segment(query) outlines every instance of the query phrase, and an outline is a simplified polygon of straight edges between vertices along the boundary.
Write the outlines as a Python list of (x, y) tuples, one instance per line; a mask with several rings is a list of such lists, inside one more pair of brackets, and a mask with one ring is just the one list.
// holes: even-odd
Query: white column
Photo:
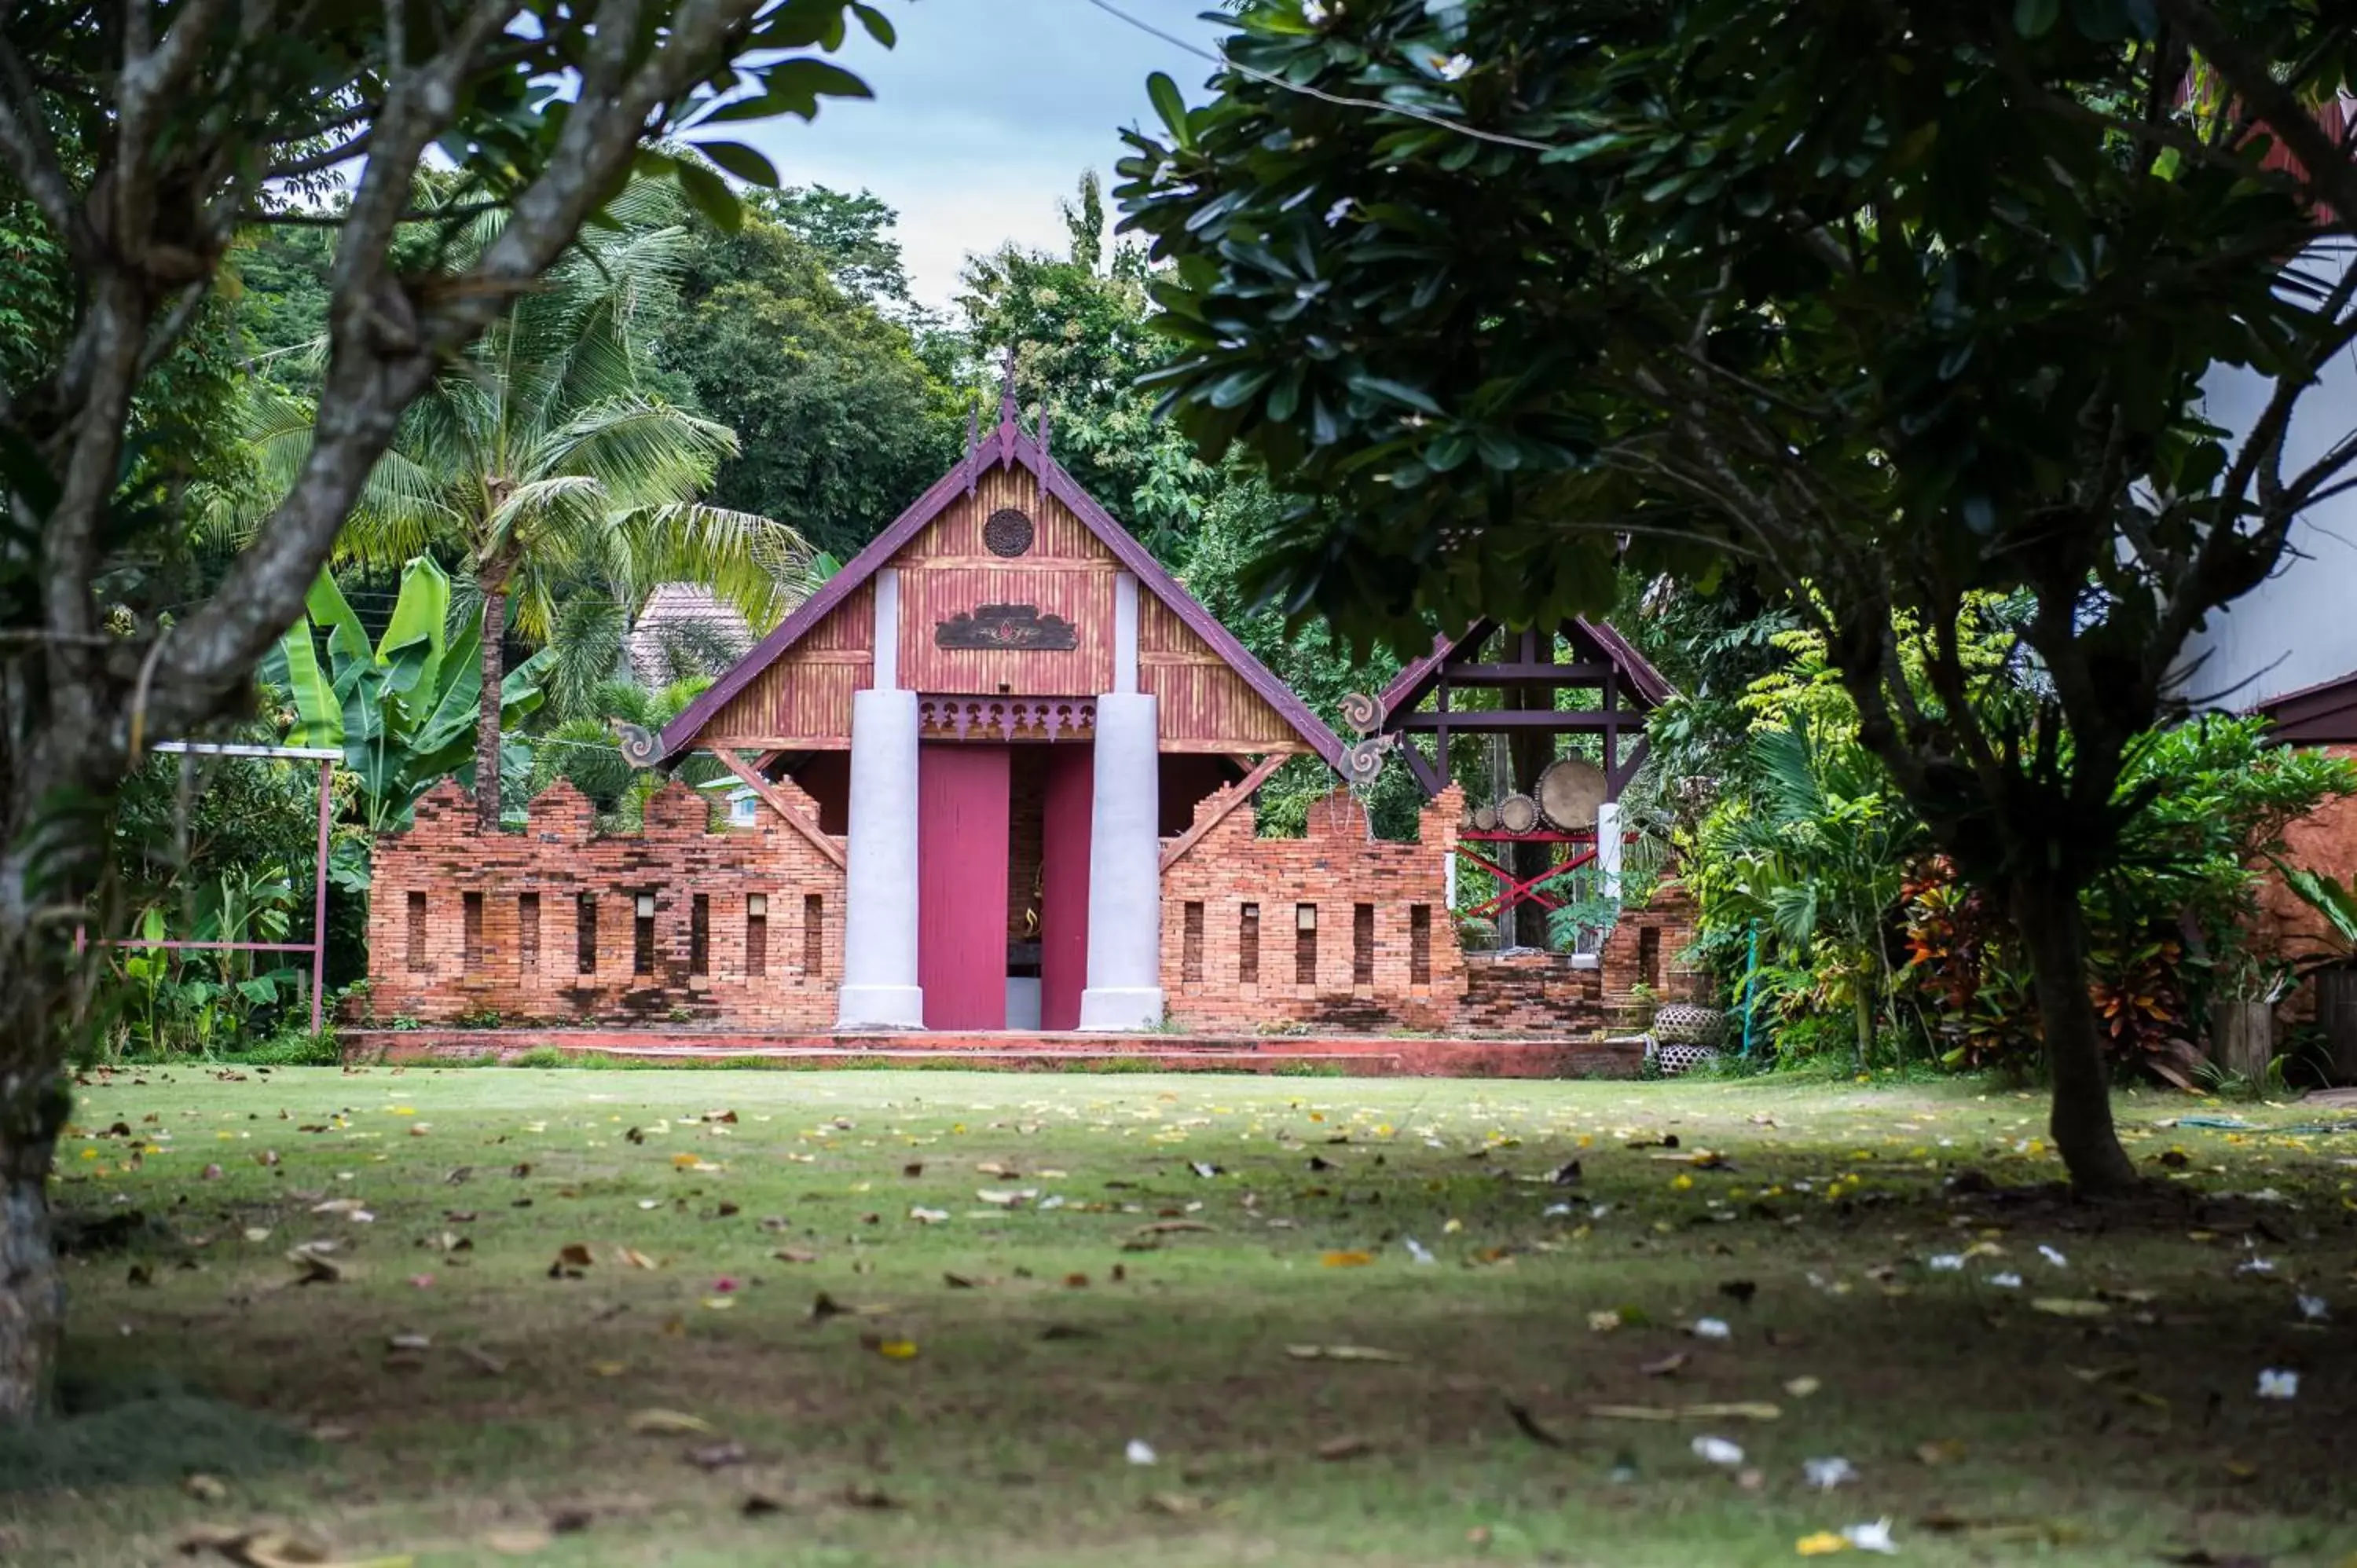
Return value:
[(1600, 803), (1598, 810), (1597, 863), (1600, 875), (1602, 896), (1609, 897), (1620, 897), (1622, 858), (1622, 832), (1620, 822), (1620, 809), (1617, 802)]
[(1138, 661), (1138, 583), (1133, 575), (1123, 571), (1114, 577), (1114, 660), (1112, 691), (1117, 693), (1135, 693), (1138, 689), (1137, 678)]
[(1164, 998), (1159, 972), (1161, 940), (1159, 886), (1157, 703), (1152, 694), (1115, 692), (1096, 698), (1086, 987), (1082, 997), (1079, 1027), (1095, 1032), (1154, 1029), (1163, 1020)]
[(838, 1029), (922, 1028), (922, 996), (918, 979), (918, 780), (920, 719), (917, 693), (897, 689), (899, 624), (898, 573), (888, 569), (876, 578), (875, 687), (854, 693), (850, 769), (844, 973), (838, 1004)]

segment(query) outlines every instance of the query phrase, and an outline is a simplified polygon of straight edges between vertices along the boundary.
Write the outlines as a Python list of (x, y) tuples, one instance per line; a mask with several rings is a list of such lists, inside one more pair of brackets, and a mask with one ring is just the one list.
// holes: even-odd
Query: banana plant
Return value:
[[(468, 776), (474, 762), (481, 692), (480, 616), (454, 638), (448, 632), (450, 585), (447, 575), (428, 556), (406, 562), (391, 622), (374, 647), (330, 575), (324, 571), (307, 596), (306, 619), (285, 633), (269, 675), (291, 690), (296, 720), (287, 737), (289, 745), (340, 748), (362, 796), (364, 823), (374, 832), (405, 823), (417, 799), (445, 776)], [(541, 676), (550, 655), (543, 650), (505, 675), (499, 693), (503, 728), (530, 714), (542, 702)], [(503, 742), (501, 771), (522, 773), (531, 766), (528, 744)], [(321, 663), (317, 639), (325, 634), (328, 660)]]

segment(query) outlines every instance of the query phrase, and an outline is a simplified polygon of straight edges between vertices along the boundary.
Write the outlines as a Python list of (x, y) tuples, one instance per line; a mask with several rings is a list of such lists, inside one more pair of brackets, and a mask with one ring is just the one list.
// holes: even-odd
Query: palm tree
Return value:
[[(565, 607), (586, 592), (630, 607), (658, 582), (683, 577), (705, 583), (764, 628), (808, 590), (800, 565), (811, 553), (785, 524), (699, 502), (719, 463), (737, 450), (733, 431), (669, 403), (650, 390), (649, 330), (673, 299), (688, 249), (683, 230), (653, 220), (669, 215), (669, 188), (642, 183), (628, 188), (608, 209), (616, 227), (585, 231), (581, 244), (445, 373), (406, 415), (401, 434), (379, 464), (339, 543), (339, 558), (386, 568), (429, 550), (459, 560), (481, 596), (484, 697), (479, 723), (475, 782), (479, 826), (492, 832), (500, 824), (500, 726), (498, 699), (507, 636), (544, 644), (565, 620)], [(273, 419), (266, 405), (251, 435), (264, 476), (292, 475), (309, 429), (299, 409)], [(494, 216), (458, 233), (457, 246), (484, 245), (498, 231)]]

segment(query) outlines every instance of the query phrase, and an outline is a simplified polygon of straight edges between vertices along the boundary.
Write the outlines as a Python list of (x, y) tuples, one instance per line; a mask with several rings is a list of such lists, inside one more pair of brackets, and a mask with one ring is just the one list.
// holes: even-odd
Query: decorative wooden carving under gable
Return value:
[(1072, 650), (1078, 647), (1078, 633), (1071, 621), (1052, 614), (1043, 615), (1037, 605), (983, 605), (971, 612), (962, 612), (936, 625), (934, 641), (939, 648), (959, 650)]

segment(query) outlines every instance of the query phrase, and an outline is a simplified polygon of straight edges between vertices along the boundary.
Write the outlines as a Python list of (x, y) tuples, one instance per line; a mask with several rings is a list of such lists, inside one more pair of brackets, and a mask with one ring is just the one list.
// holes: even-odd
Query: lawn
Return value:
[[(0, 1559), (48, 1564), (160, 1563), (193, 1529), (293, 1528), (348, 1560), (454, 1563), (1082, 1564), (1785, 1563), (1882, 1519), (1905, 1561), (1920, 1564), (2213, 1562), (2338, 1564), (2357, 1550), (2357, 1372), (2342, 1325), (2306, 1321), (2302, 1294), (2357, 1317), (2357, 1134), (2156, 1128), (2196, 1111), (2284, 1128), (2332, 1114), (2136, 1095), (2121, 1101), (2132, 1151), (2157, 1178), (2151, 1201), (2108, 1212), (2060, 1202), (2039, 1099), (1986, 1086), (1539, 1083), (968, 1073), (178, 1069), (94, 1077), (81, 1092), (57, 1199), (83, 1248), (71, 1260), (70, 1422), (0, 1448)], [(1821, 1492), (1803, 1462), (1839, 1457), (1856, 1478)], [(2296, 1399), (2257, 1396), (2266, 1369), (2299, 1372)], [(1699, 1456), (1702, 1437), (1740, 1447), (1738, 1463)]]

